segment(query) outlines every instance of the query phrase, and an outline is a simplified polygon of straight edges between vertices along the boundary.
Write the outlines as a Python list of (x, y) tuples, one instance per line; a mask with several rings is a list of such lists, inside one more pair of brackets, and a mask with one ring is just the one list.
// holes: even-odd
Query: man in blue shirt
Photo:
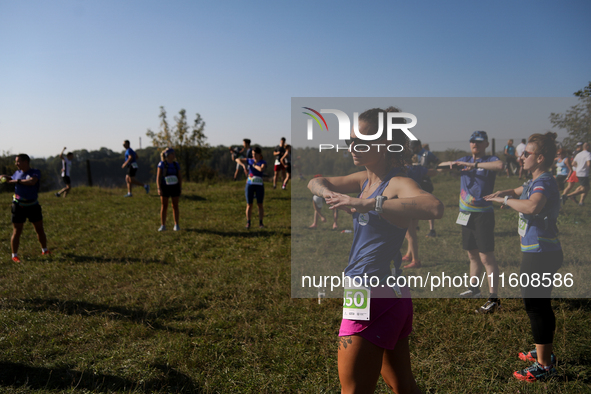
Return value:
[(41, 206), (38, 202), (38, 194), (41, 174), (39, 170), (30, 167), (30, 159), (28, 155), (24, 154), (19, 154), (15, 160), (17, 170), (12, 176), (2, 175), (0, 177), (3, 183), (7, 182), (15, 185), (15, 192), (11, 209), (12, 214), (13, 232), (11, 239), (12, 260), (17, 263), (21, 262), (18, 256), (18, 251), (22, 232), (24, 224), (27, 219), (32, 223), (36, 232), (42, 248), (42, 256), (51, 254), (47, 248), (47, 241), (43, 226), (43, 219)]
[[(493, 312), (501, 305), (497, 293), (499, 269), (494, 254), (494, 229), (495, 223), (492, 202), (483, 199), (493, 192), (497, 171), (503, 171), (503, 163), (495, 156), (486, 155), (485, 151), (489, 145), (487, 133), (483, 131), (475, 131), (470, 137), (470, 146), (472, 155), (463, 157), (456, 161), (441, 163), (440, 167), (445, 166), (449, 167), (458, 166), (463, 168), (461, 172), (461, 192), (459, 201), (460, 213), (456, 223), (462, 224), (462, 235), (463, 249), (468, 252), (470, 263), (470, 276), (481, 278), (483, 265), (487, 272), (490, 293), (488, 301), (477, 311), (483, 313)], [(481, 294), (480, 289), (475, 282), (471, 282), (471, 287), (459, 295), (464, 298), (479, 298)], [(493, 280), (491, 284), (491, 274)]]
[(130, 148), (130, 144), (129, 140), (125, 140), (123, 145), (126, 150), (125, 153), (125, 162), (123, 163), (122, 168), (128, 168), (128, 173), (126, 176), (126, 180), (128, 192), (125, 197), (132, 197), (132, 184), (143, 186), (146, 192), (149, 193), (149, 184), (144, 184), (136, 180), (135, 177), (138, 168), (137, 159), (137, 155), (135, 151)]

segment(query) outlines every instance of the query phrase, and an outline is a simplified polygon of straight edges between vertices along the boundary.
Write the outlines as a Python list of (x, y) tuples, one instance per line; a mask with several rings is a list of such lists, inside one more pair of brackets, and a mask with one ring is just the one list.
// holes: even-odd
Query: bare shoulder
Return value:
[(388, 185), (385, 189), (383, 194), (389, 198), (402, 198), (413, 197), (425, 193), (417, 184), (414, 180), (405, 176), (394, 176), (390, 181)]

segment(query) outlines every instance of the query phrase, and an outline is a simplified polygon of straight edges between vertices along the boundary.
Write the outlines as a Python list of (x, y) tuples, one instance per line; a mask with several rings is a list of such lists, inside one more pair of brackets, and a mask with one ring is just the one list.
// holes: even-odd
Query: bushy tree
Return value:
[(175, 124), (172, 128), (168, 124), (166, 111), (162, 105), (160, 108), (160, 131), (156, 133), (148, 129), (146, 135), (152, 139), (152, 143), (155, 147), (163, 149), (167, 147), (174, 148), (177, 159), (181, 165), (184, 179), (190, 181), (192, 171), (196, 166), (198, 162), (207, 158), (209, 151), (209, 145), (205, 142), (207, 138), (204, 133), (205, 123), (199, 113), (197, 113), (193, 125), (189, 127), (185, 110), (181, 109), (178, 116), (174, 116)]
[(550, 120), (553, 126), (558, 128), (567, 130), (569, 136), (563, 141), (563, 145), (572, 149), (577, 141), (591, 141), (591, 81), (588, 86), (574, 93), (575, 96), (579, 97), (579, 103), (573, 106), (563, 114), (551, 113)]

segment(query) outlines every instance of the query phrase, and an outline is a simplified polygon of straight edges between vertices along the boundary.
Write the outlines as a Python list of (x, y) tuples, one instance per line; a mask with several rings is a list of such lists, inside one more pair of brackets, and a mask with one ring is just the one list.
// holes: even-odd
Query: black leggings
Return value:
[[(526, 311), (529, 317), (535, 344), (552, 344), (555, 328), (555, 316), (551, 304), (551, 298), (552, 284), (549, 288), (541, 286), (535, 287), (530, 286), (521, 288), (521, 292)], [(540, 274), (540, 281), (544, 273), (549, 273), (552, 278), (561, 266), (563, 261), (563, 254), (560, 249), (559, 251), (536, 253), (522, 253), (521, 273), (528, 275), (531, 282), (531, 275), (535, 273)]]

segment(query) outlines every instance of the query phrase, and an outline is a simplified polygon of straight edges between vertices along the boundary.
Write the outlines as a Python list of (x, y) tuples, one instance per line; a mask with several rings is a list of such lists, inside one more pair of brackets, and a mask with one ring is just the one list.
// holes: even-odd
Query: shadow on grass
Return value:
[(153, 379), (142, 383), (136, 382), (116, 376), (91, 372), (82, 372), (74, 370), (70, 367), (55, 368), (33, 367), (18, 363), (0, 362), (0, 387), (8, 387), (34, 389), (63, 390), (90, 390), (94, 392), (132, 391), (147, 392), (161, 391), (183, 393), (200, 393), (204, 390), (195, 384), (189, 377), (169, 367), (162, 365), (151, 365), (161, 371), (165, 376), (159, 379)]
[(495, 238), (498, 237), (502, 238), (505, 237), (517, 237), (518, 235), (518, 234), (517, 230), (512, 230), (508, 231), (504, 231), (496, 232), (494, 234)]
[[(56, 299), (37, 299), (13, 300), (7, 299), (3, 308), (26, 309), (32, 312), (38, 312), (49, 311), (61, 313), (68, 315), (75, 315), (86, 317), (103, 316), (112, 320), (123, 321), (127, 321), (144, 325), (151, 329), (160, 330), (191, 335), (197, 334), (191, 329), (179, 329), (171, 327), (158, 323), (157, 319), (167, 319), (176, 320), (175, 315), (185, 310), (185, 308), (164, 308), (153, 312), (149, 312), (139, 309), (135, 309), (91, 303), (83, 301), (64, 301)], [(191, 306), (192, 311), (205, 309), (207, 306), (204, 301)]]
[(589, 312), (591, 312), (591, 299), (568, 299), (564, 298), (566, 299), (561, 299), (560, 302), (564, 304), (566, 308), (574, 310), (576, 309), (580, 309)]
[(254, 227), (249, 230), (239, 231), (223, 231), (207, 229), (194, 229), (188, 228), (184, 231), (194, 232), (200, 234), (208, 234), (229, 237), (254, 238), (259, 238), (278, 236), (290, 237), (290, 234), (282, 231), (276, 231), (272, 230), (260, 229), (255, 225), (252, 226)]
[(207, 199), (203, 197), (196, 195), (181, 195), (181, 199), (185, 200), (194, 201), (206, 201)]
[(169, 264), (166, 262), (161, 260), (151, 259), (146, 259), (126, 257), (122, 258), (111, 257), (97, 256), (92, 256), (78, 255), (69, 253), (65, 253), (61, 255), (67, 259), (70, 259), (77, 263), (116, 263), (120, 264), (133, 263), (152, 263), (164, 265)]

